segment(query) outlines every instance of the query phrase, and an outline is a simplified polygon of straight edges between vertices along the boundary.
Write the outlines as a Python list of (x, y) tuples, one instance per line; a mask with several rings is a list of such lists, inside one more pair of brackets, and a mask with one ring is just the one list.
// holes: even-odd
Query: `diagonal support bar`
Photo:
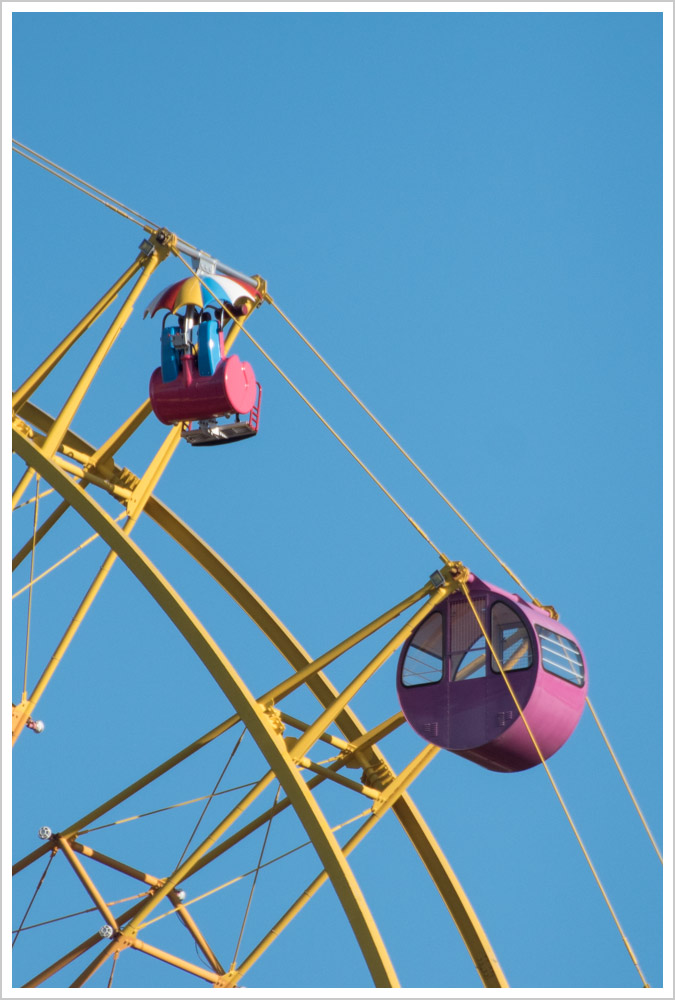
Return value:
[[(138, 259), (141, 272), (137, 280), (101, 342), (86, 367), (48, 433), (41, 449), (44, 455), (49, 458), (53, 457), (63, 440), (72, 420), (85, 396), (99, 368), (132, 312), (135, 303), (153, 272), (168, 254), (168, 247), (158, 242), (157, 233), (152, 238), (154, 251), (150, 257), (142, 251)], [(33, 475), (33, 470), (28, 468), (15, 490), (12, 497), (13, 507), (18, 503)]]
[(92, 900), (108, 924), (112, 926), (115, 931), (119, 929), (117, 921), (112, 912), (78, 858), (67, 839), (58, 836), (54, 839), (62, 850)]
[(422, 620), (443, 600), (456, 588), (457, 584), (449, 583), (435, 591), (423, 607), (416, 612), (405, 626), (398, 631), (395, 635), (343, 691), (335, 699), (297, 741), (293, 749), (294, 757), (303, 756), (352, 700), (354, 696), (395, 650), (399, 648)]
[(145, 255), (139, 255), (133, 263), (63, 340), (58, 346), (24, 382), (12, 395), (12, 408), (15, 412), (25, 403), (74, 344), (107, 308), (116, 298), (119, 292), (142, 266), (145, 259)]
[[(23, 713), (16, 719), (13, 728), (12, 741), (14, 745), (87, 614), (114, 564), (117, 558), (116, 552), (111, 548), (80, 604), (73, 618), (25, 705)], [(125, 535), (130, 534), (154, 487), (180, 440), (180, 425), (171, 429), (150, 466), (131, 494), (127, 502), (128, 508), (136, 497), (136, 504), (131, 509), (129, 517), (122, 530)]]

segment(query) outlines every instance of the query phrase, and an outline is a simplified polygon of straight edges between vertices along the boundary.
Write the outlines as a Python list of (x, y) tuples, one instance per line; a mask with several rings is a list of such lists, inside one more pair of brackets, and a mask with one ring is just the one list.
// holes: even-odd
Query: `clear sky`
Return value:
[[(12, 136), (243, 272), (266, 277), (270, 294), (544, 604), (553, 604), (581, 642), (589, 665), (590, 695), (659, 844), (662, 845), (662, 6), (641, 4), (640, 12), (224, 12), (211, 4), (201, 13), (12, 10)], [(182, 444), (156, 490), (247, 581), (312, 655), (318, 655), (425, 583), (440, 562), (433, 552), (250, 344), (238, 344), (263, 386), (261, 430), (236, 448), (192, 449)], [(14, 759), (15, 859), (38, 846), (37, 827), (48, 823), (56, 831), (230, 714), (220, 690), (127, 570), (118, 564), (51, 684), (38, 712), (46, 731), (23, 734)], [(507, 776), (441, 752), (411, 790), (485, 927), (512, 987), (537, 990), (639, 990), (640, 981), (541, 768)], [(13, 213), (13, 385), (17, 386), (133, 260), (143, 231), (24, 160), (14, 156), (11, 203)], [(550, 764), (628, 938), (652, 987), (662, 986), (662, 869), (587, 711), (569, 742)], [(392, 815), (351, 860), (404, 987), (465, 991), (481, 984), (446, 911)], [(511, 590), (510, 578), (365, 418), (269, 306), (255, 312), (250, 330), (444, 552), (481, 576)], [(362, 958), (329, 886), (251, 971), (244, 985), (268, 995), (271, 988), (361, 989), (371, 984)], [(192, 605), (255, 695), (286, 676), (288, 668), (223, 594), (201, 578), (153, 525), (139, 523), (134, 536)], [(144, 399), (151, 370), (157, 365), (159, 320), (142, 320), (143, 307), (164, 286), (185, 275), (180, 262), (166, 262), (152, 280), (73, 426), (89, 441), (100, 444)], [(38, 678), (103, 557), (100, 541), (34, 588), (28, 678)], [(91, 844), (160, 876), (171, 870), (195, 821), (200, 805), (91, 834)], [(320, 868), (311, 846), (264, 871), (254, 894), (247, 930), (249, 948)], [(210, 793), (239, 734), (224, 738), (139, 800), (120, 806), (115, 819)], [(15, 987), (99, 927), (94, 913), (24, 932), (14, 948)], [(204, 919), (228, 965), (235, 948), (250, 883), (246, 880), (201, 904)], [(114, 987), (195, 990), (196, 979), (139, 954), (123, 953), (115, 969)], [(86, 895), (57, 857), (26, 923), (42, 922), (89, 906)], [(36, 395), (36, 404), (57, 412), (104, 328), (99, 324)], [(367, 727), (397, 711), (394, 657), (355, 702)], [(73, 516), (37, 550), (35, 574), (41, 572), (92, 533)], [(15, 600), (13, 698), (20, 698), (28, 611), (26, 594)], [(119, 458), (138, 473), (164, 436), (159, 423), (149, 422), (139, 442)], [(227, 786), (256, 780), (263, 762), (245, 739), (229, 772)], [(381, 747), (397, 768), (424, 745), (406, 726)], [(273, 824), (267, 849), (270, 857), (305, 838), (289, 819)], [(190, 940), (159, 924), (152, 940), (198, 963)], [(36, 887), (42, 862), (18, 879), (13, 928)], [(324, 801), (333, 822), (366, 806), (334, 795)], [(327, 672), (338, 688), (364, 663), (357, 655)], [(32, 506), (18, 512), (13, 550), (32, 530)], [(103, 880), (107, 900), (133, 895), (135, 883)], [(222, 865), (222, 883), (247, 869), (245, 854)], [(53, 979), (54, 989), (67, 987), (75, 974), (70, 968)], [(89, 984), (107, 987), (108, 965)], [(12, 590), (28, 580), (27, 559)]]

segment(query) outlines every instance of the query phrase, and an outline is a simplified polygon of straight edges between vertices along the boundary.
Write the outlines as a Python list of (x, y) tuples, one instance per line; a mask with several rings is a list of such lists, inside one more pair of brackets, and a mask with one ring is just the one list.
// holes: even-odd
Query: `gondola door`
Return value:
[[(491, 680), (488, 669), (489, 651), (482, 631), (467, 601), (460, 594), (448, 603), (448, 649), (447, 672), (449, 684), (449, 736), (447, 747), (456, 750), (472, 749), (486, 742), (486, 704)], [(476, 611), (485, 627), (489, 628), (487, 618), (488, 602), (487, 595), (472, 593), (471, 597)]]

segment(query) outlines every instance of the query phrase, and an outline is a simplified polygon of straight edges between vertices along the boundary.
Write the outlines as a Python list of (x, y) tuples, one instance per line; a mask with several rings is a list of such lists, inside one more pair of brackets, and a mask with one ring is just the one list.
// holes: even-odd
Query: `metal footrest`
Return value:
[(200, 447), (227, 444), (253, 436), (257, 433), (257, 428), (253, 428), (248, 422), (236, 422), (228, 424), (217, 424), (205, 421), (199, 423), (195, 428), (190, 425), (183, 431), (182, 436), (189, 444)]

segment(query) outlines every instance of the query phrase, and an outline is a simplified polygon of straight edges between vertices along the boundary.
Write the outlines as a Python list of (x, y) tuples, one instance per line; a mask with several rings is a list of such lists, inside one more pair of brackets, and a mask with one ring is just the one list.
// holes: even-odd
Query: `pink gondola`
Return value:
[(587, 673), (584, 655), (572, 633), (545, 611), (472, 575), (468, 587), (471, 599), (512, 688), (512, 695), (463, 593), (453, 593), (419, 625), (403, 647), (397, 671), (397, 692), (405, 717), (416, 732), (426, 740), (492, 770), (506, 772), (525, 770), (542, 761), (514, 700), (514, 693), (544, 758), (549, 758), (567, 741), (581, 717), (587, 693)]
[(255, 435), (258, 430), (262, 388), (256, 381), (252, 366), (235, 355), (225, 356), (224, 326), (234, 317), (241, 318), (251, 311), (257, 292), (254, 286), (228, 276), (210, 275), (199, 278), (191, 277), (166, 288), (151, 302), (145, 313), (153, 316), (160, 309), (166, 310), (161, 333), (161, 364), (151, 375), (149, 390), (151, 404), (156, 417), (164, 424), (184, 423), (183, 436), (191, 445), (201, 446), (225, 444)]

